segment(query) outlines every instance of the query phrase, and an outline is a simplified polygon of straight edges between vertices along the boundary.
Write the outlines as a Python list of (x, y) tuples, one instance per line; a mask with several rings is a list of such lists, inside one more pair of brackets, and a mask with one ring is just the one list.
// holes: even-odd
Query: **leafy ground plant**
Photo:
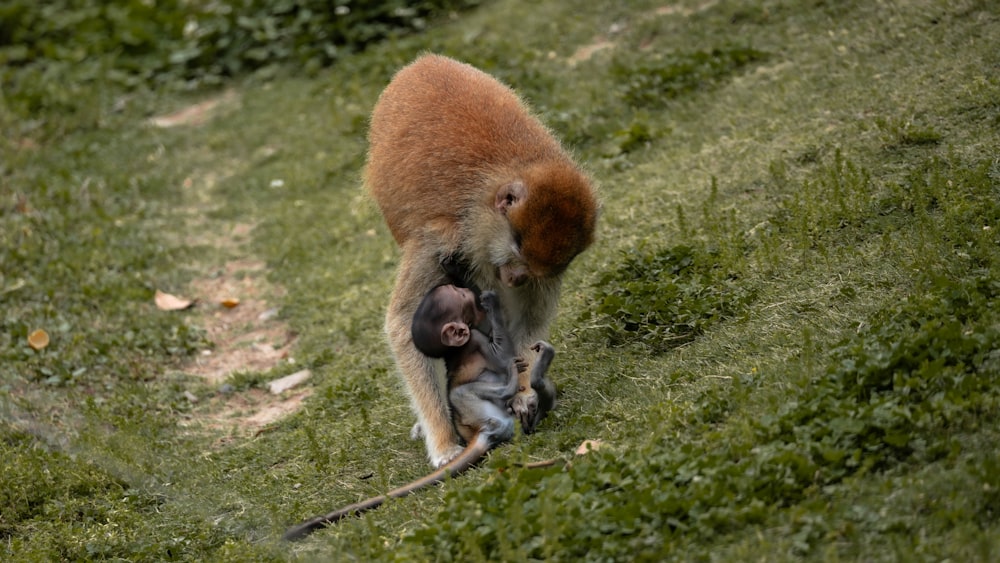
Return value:
[(603, 276), (597, 283), (599, 289), (593, 311), (585, 311), (580, 320), (586, 322), (596, 314), (609, 320), (605, 332), (613, 345), (631, 340), (645, 342), (654, 350), (662, 351), (687, 343), (703, 332), (711, 324), (734, 316), (751, 298), (749, 289), (721, 272), (712, 253), (682, 245), (647, 253), (628, 254), (618, 269)]
[[(180, 48), (191, 35), (126, 35), (149, 5), (64, 3), (51, 19), (39, 3), (11, 3), (29, 54), (2, 28), (3, 78), (0, 154), (0, 547), (4, 560), (553, 560), (820, 560), (993, 561), (1000, 549), (998, 293), (1000, 289), (1000, 96), (997, 7), (986, 1), (885, 3), (715, 2), (528, 2), (501, 0), (413, 26), (425, 8), (397, 13), (410, 32), (310, 62), (327, 44), (300, 1), (208, 14), (224, 4), (164, 6), (145, 23), (155, 28), (178, 10), (205, 10), (211, 45), (250, 35), (271, 55), (210, 80), (184, 73), (201, 60)], [(600, 239), (569, 270), (552, 336), (560, 403), (535, 434), (494, 450), (479, 469), (289, 546), (278, 539), (287, 526), (426, 474), (423, 447), (407, 438), (413, 419), (380, 330), (399, 250), (359, 186), (369, 108), (396, 68), (428, 49), (466, 59), (513, 85), (588, 167), (602, 189)], [(233, 352), (271, 354), (269, 364), (206, 375), (206, 364)], [(192, 309), (160, 312), (153, 302), (157, 290), (198, 300)], [(269, 381), (305, 369), (309, 382), (278, 397), (267, 390)], [(231, 310), (205, 297), (207, 288), (224, 287), (244, 298)], [(599, 439), (604, 446), (581, 457), (570, 454), (583, 439)], [(58, 34), (75, 25), (98, 53)], [(268, 307), (241, 317), (256, 290)], [(50, 336), (46, 347), (28, 337), (41, 328)], [(559, 459), (549, 468), (527, 469), (526, 462)], [(142, 87), (129, 76), (180, 87)]]

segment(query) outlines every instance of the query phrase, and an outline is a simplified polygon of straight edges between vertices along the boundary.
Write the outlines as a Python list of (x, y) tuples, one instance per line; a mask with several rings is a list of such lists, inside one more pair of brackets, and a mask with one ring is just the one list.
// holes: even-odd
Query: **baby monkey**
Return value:
[[(287, 540), (297, 540), (320, 528), (377, 507), (390, 498), (399, 498), (464, 471), (481, 459), (489, 449), (513, 438), (515, 423), (508, 406), (519, 390), (518, 377), (520, 361), (516, 358), (496, 294), (490, 291), (481, 293), (477, 304), (476, 294), (470, 289), (449, 285), (441, 285), (431, 290), (423, 299), (415, 312), (411, 328), (414, 345), (422, 353), (431, 358), (444, 358), (448, 383), (448, 397), (457, 431), (467, 444), (464, 450), (454, 459), (430, 475), (389, 492), (314, 518), (289, 529), (283, 537)], [(532, 367), (531, 384), (539, 395), (540, 402), (551, 408), (555, 399), (555, 388), (545, 375), (554, 355), (554, 348), (546, 341), (538, 341), (531, 347), (539, 355)], [(490, 336), (479, 329), (484, 321), (488, 322)]]
[[(532, 394), (520, 393), (526, 390), (519, 386), (515, 400), (521, 403), (517, 406), (513, 405), (514, 400), (508, 402), (506, 406), (508, 410), (512, 410), (520, 419), (522, 430), (527, 434), (533, 433), (540, 421), (555, 407), (556, 389), (554, 384), (542, 370), (540, 376), (529, 378), (530, 386), (536, 392)], [(440, 260), (441, 268), (458, 288), (470, 288), (474, 295), (482, 295), (481, 291), (472, 278), (469, 263), (457, 254), (444, 256)], [(424, 334), (423, 337), (431, 342), (426, 349), (421, 347), (423, 343), (418, 341), (416, 332), (414, 332), (414, 345), (420, 351), (429, 357), (445, 357), (433, 348), (437, 335)], [(466, 320), (466, 326), (477, 327), (481, 326), (483, 315), (478, 315), (474, 320), (476, 324), (469, 324), (470, 320)], [(449, 378), (449, 389), (455, 389), (451, 379), (452, 371), (446, 361), (446, 368)], [(510, 346), (509, 330), (506, 324), (501, 322), (504, 327), (504, 337)], [(519, 373), (524, 371), (525, 365), (521, 358), (516, 358)], [(530, 348), (537, 353), (540, 349), (539, 342)], [(419, 307), (430, 307), (426, 297)], [(467, 441), (468, 437), (458, 428), (460, 436)], [(514, 355), (512, 346), (511, 351), (506, 357)], [(418, 314), (414, 318), (414, 322), (422, 316)], [(497, 300), (495, 296), (486, 298)], [(419, 422), (415, 429), (419, 430)]]
[[(427, 357), (444, 358), (448, 385), (448, 397), (457, 433), (470, 445), (479, 433), (489, 438), (491, 447), (513, 437), (514, 421), (508, 405), (519, 390), (518, 373), (523, 367), (515, 353), (496, 294), (490, 291), (480, 294), (478, 304), (474, 290), (453, 285), (441, 285), (430, 291), (417, 308), (412, 326), (414, 346)], [(555, 350), (546, 342), (540, 341), (531, 346), (540, 356), (531, 373), (531, 383), (548, 407), (554, 402), (555, 390), (546, 374)], [(488, 323), (490, 336), (479, 330), (484, 318)]]

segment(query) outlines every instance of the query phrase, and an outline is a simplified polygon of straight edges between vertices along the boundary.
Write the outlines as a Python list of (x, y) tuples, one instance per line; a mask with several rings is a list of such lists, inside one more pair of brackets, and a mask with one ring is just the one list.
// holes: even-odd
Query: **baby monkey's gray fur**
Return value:
[[(489, 449), (514, 437), (515, 422), (508, 406), (519, 390), (518, 378), (519, 366), (496, 294), (487, 290), (480, 295), (479, 302), (492, 331), (489, 336), (476, 328), (474, 318), (463, 323), (467, 332), (457, 344), (453, 341), (435, 349), (420, 346), (421, 339), (435, 338), (438, 333), (444, 342), (444, 323), (427, 321), (428, 311), (423, 302), (416, 312), (413, 323), (414, 340), (421, 351), (433, 357), (444, 357), (448, 381), (448, 395), (457, 431), (467, 442), (465, 449), (454, 459), (436, 471), (420, 479), (382, 495), (370, 498), (309, 520), (289, 529), (283, 537), (287, 540), (295, 540), (343, 519), (378, 507), (389, 498), (399, 498), (419, 489), (440, 482), (469, 468), (481, 459)], [(531, 347), (538, 355), (531, 372), (531, 386), (539, 395), (539, 412), (533, 419), (538, 420), (555, 405), (555, 387), (545, 375), (555, 354), (553, 346), (544, 341), (538, 341)], [(469, 299), (473, 292), (450, 286), (439, 286), (425, 296), (424, 301), (438, 299), (438, 291), (457, 291), (460, 299)]]

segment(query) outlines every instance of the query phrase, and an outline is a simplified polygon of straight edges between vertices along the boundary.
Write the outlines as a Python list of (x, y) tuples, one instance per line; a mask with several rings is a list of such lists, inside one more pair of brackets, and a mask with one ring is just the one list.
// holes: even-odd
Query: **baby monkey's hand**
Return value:
[(498, 298), (495, 292), (491, 291), (483, 291), (479, 297), (480, 305), (484, 311), (489, 312), (498, 308), (499, 304)]

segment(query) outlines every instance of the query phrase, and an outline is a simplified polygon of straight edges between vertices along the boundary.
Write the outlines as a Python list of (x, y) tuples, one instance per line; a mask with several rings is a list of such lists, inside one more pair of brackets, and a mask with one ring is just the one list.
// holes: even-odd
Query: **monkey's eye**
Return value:
[(523, 238), (522, 233), (515, 231), (512, 233), (513, 243), (513, 248), (516, 254), (520, 256), (520, 250), (522, 246)]

